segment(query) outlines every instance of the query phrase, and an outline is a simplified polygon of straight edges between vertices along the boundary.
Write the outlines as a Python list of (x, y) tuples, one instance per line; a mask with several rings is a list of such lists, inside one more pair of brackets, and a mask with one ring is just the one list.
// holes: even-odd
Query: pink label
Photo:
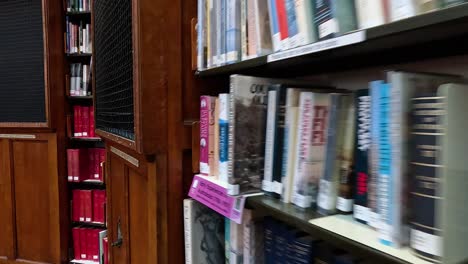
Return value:
[(208, 207), (214, 210), (220, 214), (241, 225), (242, 219), (242, 214), (245, 202), (245, 197), (242, 196), (238, 197), (229, 196), (227, 193), (227, 188), (223, 187), (208, 179), (204, 176), (196, 175), (193, 180), (192, 185), (189, 192), (189, 196)]
[(210, 102), (211, 98), (208, 96), (201, 96), (200, 99), (200, 172), (203, 174), (208, 175), (210, 171), (209, 170), (209, 164), (208, 166), (209, 158), (209, 130)]

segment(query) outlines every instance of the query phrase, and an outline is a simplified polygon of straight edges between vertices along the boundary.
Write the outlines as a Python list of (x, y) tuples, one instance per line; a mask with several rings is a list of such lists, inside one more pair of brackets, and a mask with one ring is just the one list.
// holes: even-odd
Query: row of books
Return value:
[(106, 203), (106, 194), (105, 190), (73, 190), (72, 197), (72, 221), (77, 222), (99, 223), (104, 224), (106, 223), (105, 213)]
[(67, 0), (66, 3), (66, 8), (67, 12), (89, 12), (91, 9), (91, 0)]
[(87, 96), (91, 95), (91, 64), (71, 63), (70, 66), (69, 90), (70, 96)]
[[(340, 211), (344, 213), (353, 213), (356, 219), (377, 229), (383, 244), (398, 247), (409, 243), (422, 258), (440, 259), (440, 254), (454, 249), (452, 240), (444, 237), (444, 243), (440, 243), (440, 218), (453, 224), (451, 228), (458, 228), (457, 219), (465, 219), (466, 213), (454, 209), (453, 200), (468, 199), (459, 186), (467, 186), (467, 182), (455, 174), (468, 171), (468, 164), (462, 160), (468, 147), (468, 140), (462, 136), (468, 124), (459, 113), (467, 112), (468, 104), (463, 102), (468, 96), (468, 86), (455, 84), (466, 82), (461, 76), (397, 71), (387, 71), (385, 79), (370, 82), (369, 87), (355, 92), (312, 84), (308, 81), (271, 79), (237, 75), (230, 76), (230, 94), (220, 94), (219, 98), (208, 96), (201, 96), (200, 121), (200, 172), (215, 177), (227, 184), (229, 194), (236, 195), (262, 191), (287, 203), (292, 203), (301, 208), (315, 207), (323, 214), (331, 214)], [(442, 197), (442, 193), (450, 185), (450, 196)], [(466, 256), (463, 251), (445, 256)]]
[(184, 228), (185, 236), (186, 264), (206, 263), (247, 264), (302, 263), (300, 264), (315, 263), (345, 264), (370, 263), (351, 255), (343, 250), (334, 247), (322, 240), (313, 237), (306, 233), (273, 218), (248, 209), (244, 209), (242, 224), (238, 224), (223, 217), (207, 207), (191, 199), (185, 199), (184, 204)]
[(99, 263), (109, 264), (107, 230), (88, 228), (76, 227), (72, 228), (73, 248), (74, 255), (76, 260), (86, 260), (93, 261)]
[(91, 24), (81, 21), (78, 22), (70, 21), (68, 15), (66, 18), (66, 30), (64, 38), (65, 38), (65, 43), (66, 53), (70, 54), (79, 53), (92, 53), (91, 28)]
[(69, 182), (80, 182), (90, 180), (104, 182), (104, 180), (102, 164), (105, 160), (105, 149), (99, 148), (82, 148), (78, 149), (67, 149), (67, 176)]
[(95, 119), (94, 110), (93, 106), (89, 106), (73, 105), (73, 137), (88, 137), (92, 138), (96, 137), (95, 130)]
[(325, 1), (321, 0), (300, 1), (284, 0), (198, 0), (198, 40), (197, 59), (198, 69), (204, 69), (231, 63), (312, 43), (317, 41), (335, 37), (357, 29), (364, 29), (399, 20), (441, 8), (467, 2), (466, 0), (334, 0)]

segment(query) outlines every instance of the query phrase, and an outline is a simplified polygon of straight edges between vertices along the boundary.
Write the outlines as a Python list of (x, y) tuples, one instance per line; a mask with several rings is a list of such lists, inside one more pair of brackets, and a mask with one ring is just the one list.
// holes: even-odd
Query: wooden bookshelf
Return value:
[(70, 16), (89, 16), (91, 15), (91, 11), (69, 11), (65, 13), (67, 14), (65, 15)]
[[(233, 74), (250, 74), (258, 76), (276, 76), (285, 77), (327, 72), (332, 72), (360, 67), (406, 62), (466, 53), (466, 46), (459, 43), (468, 43), (468, 3), (427, 13), (390, 23), (364, 30), (354, 31), (334, 39), (322, 41), (296, 48), (227, 65), (212, 68), (195, 72), (198, 77), (222, 76)], [(347, 35), (350, 36), (354, 35), (355, 39), (345, 45), (339, 40)], [(362, 34), (362, 39), (358, 38), (358, 34)]]
[(101, 142), (102, 140), (101, 138), (95, 137), (70, 137), (70, 140), (75, 141), (92, 142)]
[(95, 228), (100, 228), (104, 229), (106, 228), (106, 224), (105, 223), (93, 222), (72, 222), (72, 225), (75, 227)]
[(93, 55), (90, 53), (67, 53), (66, 56), (69, 57), (90, 57)]

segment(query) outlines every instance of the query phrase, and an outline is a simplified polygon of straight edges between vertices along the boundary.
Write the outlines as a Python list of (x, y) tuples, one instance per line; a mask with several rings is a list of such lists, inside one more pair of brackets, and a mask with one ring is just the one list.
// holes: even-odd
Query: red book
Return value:
[(105, 181), (103, 173), (103, 162), (105, 162), (106, 158), (106, 154), (105, 149), (99, 149), (99, 153), (100, 157), (99, 162), (100, 166), (99, 171), (100, 178), (103, 183)]
[(80, 180), (79, 159), (79, 150), (77, 149), (72, 149), (72, 163), (73, 179), (74, 182), (79, 182)]
[(72, 182), (74, 178), (73, 177), (73, 150), (71, 149), (67, 149), (67, 178), (69, 182)]
[(76, 106), (76, 104), (73, 108), (74, 113), (73, 118), (73, 126), (74, 124), (73, 133), (74, 131), (73, 136), (76, 137), (80, 136), (79, 130), (80, 132), (79, 124), (78, 119), (79, 121), (79, 114), (80, 110), (79, 106)]
[(103, 240), (103, 244), (104, 258), (104, 264), (109, 264), (108, 247), (108, 239), (106, 236)]
[(87, 259), (87, 229), (85, 228), (79, 228), (79, 232), (80, 250), (80, 255), (83, 260)]
[(77, 206), (79, 207), (79, 221), (81, 222), (85, 222), (86, 217), (85, 212), (85, 195), (83, 190), (78, 190), (78, 197), (79, 202)]
[(81, 259), (80, 242), (80, 229), (78, 228), (72, 228), (73, 245), (74, 253), (74, 258), (79, 260)]
[(94, 222), (105, 223), (105, 205), (106, 195), (104, 190), (94, 190), (93, 193), (93, 212)]
[(82, 190), (83, 196), (84, 212), (85, 222), (91, 222), (93, 221), (92, 206), (93, 202), (92, 195), (92, 191), (90, 190)]
[(89, 163), (90, 158), (88, 153), (89, 151), (89, 149), (88, 149), (82, 148), (84, 149), (79, 149), (79, 173), (80, 181), (91, 179), (90, 174)]
[(72, 221), (79, 222), (80, 220), (80, 209), (81, 205), (80, 198), (80, 190), (73, 190), (72, 197)]
[(88, 261), (89, 260), (93, 260), (94, 247), (93, 234), (94, 229), (87, 229), (86, 232), (87, 241), (87, 246), (86, 251)]
[(94, 261), (99, 261), (99, 232), (103, 231), (100, 229), (91, 229), (91, 239), (90, 243), (92, 247), (91, 253), (93, 262)]
[(276, 5), (278, 17), (278, 22), (280, 33), (280, 39), (283, 40), (287, 38), (288, 38), (289, 34), (288, 29), (288, 19), (286, 11), (285, 0), (276, 0)]
[(82, 133), (83, 137), (89, 137), (89, 132), (90, 128), (89, 121), (90, 123), (89, 115), (90, 115), (89, 111), (90, 107), (86, 106), (84, 106), (83, 105), (81, 114), (82, 120)]
[(88, 167), (90, 179), (94, 180), (98, 180), (99, 179), (99, 175), (98, 174), (96, 178), (96, 172), (95, 168), (96, 158), (95, 152), (96, 154), (96, 149), (92, 148), (88, 149)]
[(94, 180), (95, 179), (102, 181), (100, 174), (100, 158), (101, 160), (100, 153), (100, 149), (96, 148), (97, 149), (93, 149), (94, 159), (93, 167), (94, 166), (93, 171), (94, 175), (93, 173)]
[(95, 132), (95, 120), (94, 111), (94, 107), (90, 107), (89, 112), (89, 137), (96, 137)]

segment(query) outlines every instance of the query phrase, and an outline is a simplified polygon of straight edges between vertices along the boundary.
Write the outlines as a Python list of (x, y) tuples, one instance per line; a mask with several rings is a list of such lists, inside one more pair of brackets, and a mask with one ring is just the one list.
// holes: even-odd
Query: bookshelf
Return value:
[[(302, 46), (206, 69), (194, 70), (194, 76), (207, 87), (199, 96), (218, 94), (220, 90), (225, 93), (233, 90), (231, 75), (238, 74), (270, 78), (295, 78), (302, 77), (314, 81), (339, 88), (345, 88), (354, 91), (368, 87), (370, 81), (382, 79), (392, 84), (389, 77), (384, 78), (390, 69), (412, 72), (425, 71), (444, 74), (458, 74), (466, 69), (462, 66), (458, 71), (437, 69), (437, 62), (453, 58), (464, 57), (468, 54), (468, 2), (450, 7), (421, 14), (367, 29), (355, 30), (341, 35)], [(377, 221), (378, 228), (363, 224), (355, 220), (352, 214), (341, 214), (333, 213), (328, 216), (319, 214), (316, 208), (303, 209), (291, 203), (284, 203), (280, 200), (266, 195), (246, 197), (246, 208), (272, 216), (288, 225), (307, 232), (311, 235), (372, 263), (407, 263), (428, 264), (429, 257), (415, 252), (423, 246), (412, 244), (417, 250), (409, 247), (386, 246), (378, 240), (385, 235), (385, 228)], [(195, 175), (189, 194), (191, 198), (217, 211), (211, 201), (193, 195), (193, 184), (200, 176)], [(353, 76), (355, 81), (350, 88), (345, 87), (345, 81), (334, 78), (353, 79), (350, 75), (357, 72), (371, 76), (365, 83), (361, 75)], [(230, 102), (231, 106), (239, 104), (234, 100), (242, 101), (243, 106), (249, 105), (243, 94)], [(249, 181), (235, 175), (228, 182), (241, 181), (239, 186)], [(427, 246), (425, 250), (436, 252), (443, 246), (441, 242), (433, 247)], [(406, 195), (399, 194), (403, 197), (398, 204), (403, 207), (407, 206)], [(247, 84), (239, 81), (233, 85), (235, 89)], [(193, 141), (203, 142), (211, 136), (203, 136)], [(441, 212), (434, 210), (434, 218), (440, 217)], [(408, 214), (402, 209), (397, 209), (397, 214)], [(222, 182), (217, 184), (227, 190), (226, 183)], [(216, 194), (206, 191), (209, 197), (216, 197)], [(245, 165), (243, 175), (251, 168)], [(247, 112), (239, 114), (247, 119)], [(201, 99), (201, 105), (210, 105)], [(244, 155), (239, 160), (246, 163)], [(236, 122), (236, 126), (248, 122)], [(198, 156), (194, 156), (193, 162), (197, 162)], [(197, 60), (192, 55), (192, 64)], [(266, 85), (257, 80), (259, 86)], [(257, 178), (258, 174), (254, 174), (251, 178)], [(405, 176), (401, 176), (402, 181), (406, 181)], [(264, 98), (262, 94), (258, 93), (258, 97)], [(250, 126), (251, 135), (255, 133)], [(402, 221), (402, 225), (411, 223)], [(199, 114), (203, 120), (202, 110)], [(231, 166), (230, 172), (236, 170)], [(225, 84), (230, 81), (231, 87)], [(434, 237), (442, 238), (434, 233)], [(207, 146), (202, 143), (200, 148)], [(229, 218), (228, 214), (220, 213)], [(235, 112), (230, 118), (240, 112)], [(353, 183), (355, 188), (359, 184)], [(232, 139), (229, 133), (230, 144)], [(336, 209), (335, 203), (332, 210)]]

